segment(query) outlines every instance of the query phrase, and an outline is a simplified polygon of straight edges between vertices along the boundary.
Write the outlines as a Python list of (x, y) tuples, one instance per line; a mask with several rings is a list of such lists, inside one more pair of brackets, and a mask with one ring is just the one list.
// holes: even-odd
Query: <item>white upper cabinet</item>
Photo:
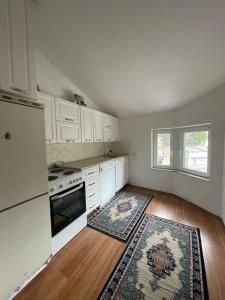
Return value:
[(80, 106), (72, 102), (70, 102), (66, 100), (58, 98), (55, 98), (56, 112), (56, 120), (61, 121), (63, 121), (75, 123), (80, 123)]
[(103, 113), (98, 111), (93, 111), (93, 118), (94, 134), (94, 142), (103, 142)]
[(36, 86), (35, 75), (34, 56), (31, 37), (32, 36), (31, 29), (31, 14), (29, 1), (23, 0), (1, 0), (0, 9), (0, 18), (1, 22), (0, 31), (0, 37), (1, 41), (0, 46), (0, 88), (3, 90), (16, 93), (20, 95), (27, 95), (32, 97), (36, 97)]
[(113, 128), (114, 123), (113, 116), (103, 113), (103, 128)]
[(113, 141), (119, 141), (119, 119), (115, 117), (113, 117)]
[(114, 140), (114, 132), (112, 128), (103, 128), (104, 143), (105, 142), (113, 142)]
[(55, 112), (55, 106), (54, 97), (46, 94), (42, 93), (39, 92), (37, 95), (37, 101), (40, 103), (44, 104), (45, 108), (44, 107), (45, 122), (45, 126), (46, 142), (51, 143), (55, 143), (56, 141), (56, 131)]
[(119, 140), (119, 119), (110, 115), (103, 113), (103, 128), (104, 142), (114, 142)]
[(82, 142), (93, 142), (93, 110), (89, 108), (85, 107), (81, 107), (81, 119), (82, 137)]
[(45, 120), (46, 142), (51, 143), (66, 143), (89, 142), (113, 142), (119, 140), (119, 119), (113, 116), (100, 112), (84, 106), (81, 106), (69, 101), (38, 92), (37, 96), (38, 102), (39, 102), (45, 105)]
[(74, 143), (81, 142), (81, 129), (80, 124), (71, 123), (69, 122), (57, 121), (57, 142), (60, 143)]

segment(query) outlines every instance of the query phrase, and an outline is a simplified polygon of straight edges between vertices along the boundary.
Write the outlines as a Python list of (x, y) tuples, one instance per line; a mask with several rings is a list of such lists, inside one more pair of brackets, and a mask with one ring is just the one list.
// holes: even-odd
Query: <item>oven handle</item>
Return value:
[(57, 200), (62, 198), (80, 189), (83, 187), (83, 183), (81, 184), (77, 187), (72, 190), (69, 191), (64, 193), (65, 194), (57, 195), (52, 197), (51, 200)]

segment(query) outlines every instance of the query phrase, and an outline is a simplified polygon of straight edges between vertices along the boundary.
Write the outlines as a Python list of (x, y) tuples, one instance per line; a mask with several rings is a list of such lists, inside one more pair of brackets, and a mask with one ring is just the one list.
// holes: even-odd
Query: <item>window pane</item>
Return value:
[(157, 134), (157, 165), (168, 166), (170, 166), (170, 133), (161, 133)]
[(184, 168), (192, 170), (203, 173), (207, 173), (208, 165), (208, 131), (204, 131), (185, 132), (184, 135), (184, 156), (183, 158)]

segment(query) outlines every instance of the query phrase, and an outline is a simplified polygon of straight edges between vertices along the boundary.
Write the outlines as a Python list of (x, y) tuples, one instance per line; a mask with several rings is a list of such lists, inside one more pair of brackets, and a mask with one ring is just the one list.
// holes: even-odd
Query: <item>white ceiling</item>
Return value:
[(225, 82), (225, 0), (212, 0), (33, 0), (35, 5), (35, 12), (38, 31), (37, 46), (46, 58), (51, 62), (95, 102), (99, 106), (106, 111), (122, 117), (169, 110), (180, 106), (194, 99)]

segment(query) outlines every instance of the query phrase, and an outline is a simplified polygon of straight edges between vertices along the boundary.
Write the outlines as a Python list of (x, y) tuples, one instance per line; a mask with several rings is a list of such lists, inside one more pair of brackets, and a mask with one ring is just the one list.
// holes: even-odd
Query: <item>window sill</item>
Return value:
[(180, 170), (175, 170), (164, 168), (162, 168), (152, 167), (153, 170), (166, 171), (170, 172), (174, 172), (178, 173), (191, 177), (205, 181), (209, 182), (212, 180), (209, 178), (197, 175), (191, 174), (186, 172), (178, 171)]

